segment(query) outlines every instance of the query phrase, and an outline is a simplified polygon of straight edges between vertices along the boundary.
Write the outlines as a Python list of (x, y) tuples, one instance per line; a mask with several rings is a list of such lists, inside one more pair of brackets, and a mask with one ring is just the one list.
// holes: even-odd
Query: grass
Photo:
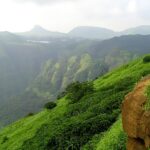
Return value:
[[(59, 117), (64, 114), (63, 113), (65, 110), (67, 105), (67, 101), (65, 99), (61, 99), (58, 103), (58, 105), (56, 109), (50, 110), (45, 110), (33, 116), (24, 118), (10, 125), (6, 128), (3, 129), (0, 133), (0, 149), (3, 150), (14, 150), (18, 149), (22, 146), (24, 141), (33, 137), (38, 129), (44, 124), (48, 121), (50, 120), (52, 121), (59, 116)], [(6, 136), (8, 138), (7, 142), (3, 142), (3, 140)]]
[(147, 87), (145, 91), (145, 94), (147, 98), (147, 100), (144, 106), (144, 110), (149, 111), (150, 109), (150, 85), (148, 86)]
[(119, 119), (112, 125), (109, 130), (105, 132), (94, 136), (91, 141), (90, 141), (80, 150), (126, 150), (126, 139), (127, 139), (125, 134), (122, 128), (121, 116), (120, 118), (119, 116)]
[(105, 133), (103, 137), (102, 137), (97, 145), (97, 146), (96, 150), (126, 150), (126, 136), (124, 132), (123, 133), (121, 118), (119, 120), (115, 122), (109, 130)]

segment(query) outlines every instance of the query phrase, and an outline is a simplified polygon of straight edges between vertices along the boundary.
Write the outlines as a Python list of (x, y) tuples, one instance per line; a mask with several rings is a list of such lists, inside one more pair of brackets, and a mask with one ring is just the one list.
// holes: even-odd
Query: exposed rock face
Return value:
[(146, 102), (147, 99), (145, 95), (144, 96), (145, 89), (150, 83), (150, 76), (143, 78), (136, 86), (133, 91), (128, 94), (123, 102), (122, 107), (122, 117), (123, 127), (124, 131), (128, 134), (127, 150), (146, 150), (149, 146), (150, 148), (150, 111), (145, 111), (143, 106)]

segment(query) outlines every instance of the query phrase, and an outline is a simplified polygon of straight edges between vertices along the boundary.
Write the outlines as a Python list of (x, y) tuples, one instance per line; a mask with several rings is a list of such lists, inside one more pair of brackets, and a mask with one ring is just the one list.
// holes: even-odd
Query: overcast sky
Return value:
[(26, 31), (31, 29), (35, 25), (40, 25), (50, 30), (55, 31), (67, 32), (73, 28), (77, 26), (84, 26), (82, 25), (91, 26), (96, 26), (109, 28), (118, 31), (130, 27), (141, 25), (150, 25), (150, 0), (0, 0), (0, 31), (5, 30), (15, 32)]

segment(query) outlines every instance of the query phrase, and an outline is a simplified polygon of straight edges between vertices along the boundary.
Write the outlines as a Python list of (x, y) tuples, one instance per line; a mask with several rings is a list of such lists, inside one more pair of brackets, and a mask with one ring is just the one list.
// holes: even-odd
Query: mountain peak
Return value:
[(33, 32), (49, 32), (49, 31), (43, 28), (43, 27), (39, 25), (35, 25), (31, 30)]
[(57, 32), (52, 32), (46, 29), (39, 25), (35, 25), (30, 31), (26, 32), (20, 33), (20, 35), (26, 36), (30, 37), (28, 36), (39, 37), (61, 37), (65, 36), (65, 34)]

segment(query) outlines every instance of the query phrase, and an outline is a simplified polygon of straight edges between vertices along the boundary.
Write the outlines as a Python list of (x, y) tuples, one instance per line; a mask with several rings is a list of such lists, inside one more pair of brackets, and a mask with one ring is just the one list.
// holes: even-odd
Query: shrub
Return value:
[(79, 82), (75, 82), (69, 85), (68, 86), (66, 89), (66, 93), (68, 94), (67, 98), (71, 100), (73, 104), (74, 103), (78, 101), (84, 96), (93, 92), (94, 90), (93, 83), (91, 82), (85, 82), (81, 83)]
[(27, 114), (26, 117), (29, 117), (34, 115), (35, 114), (31, 112)]
[(143, 58), (143, 62), (146, 63), (150, 62), (150, 54), (149, 56), (146, 56)]
[(64, 91), (60, 93), (57, 95), (57, 100), (61, 99), (62, 98), (66, 95), (66, 92)]
[(44, 108), (49, 109), (54, 109), (52, 108), (56, 107), (56, 103), (54, 102), (49, 102), (45, 104), (44, 107)]
[(8, 139), (8, 137), (6, 136), (4, 136), (1, 144), (5, 143)]

